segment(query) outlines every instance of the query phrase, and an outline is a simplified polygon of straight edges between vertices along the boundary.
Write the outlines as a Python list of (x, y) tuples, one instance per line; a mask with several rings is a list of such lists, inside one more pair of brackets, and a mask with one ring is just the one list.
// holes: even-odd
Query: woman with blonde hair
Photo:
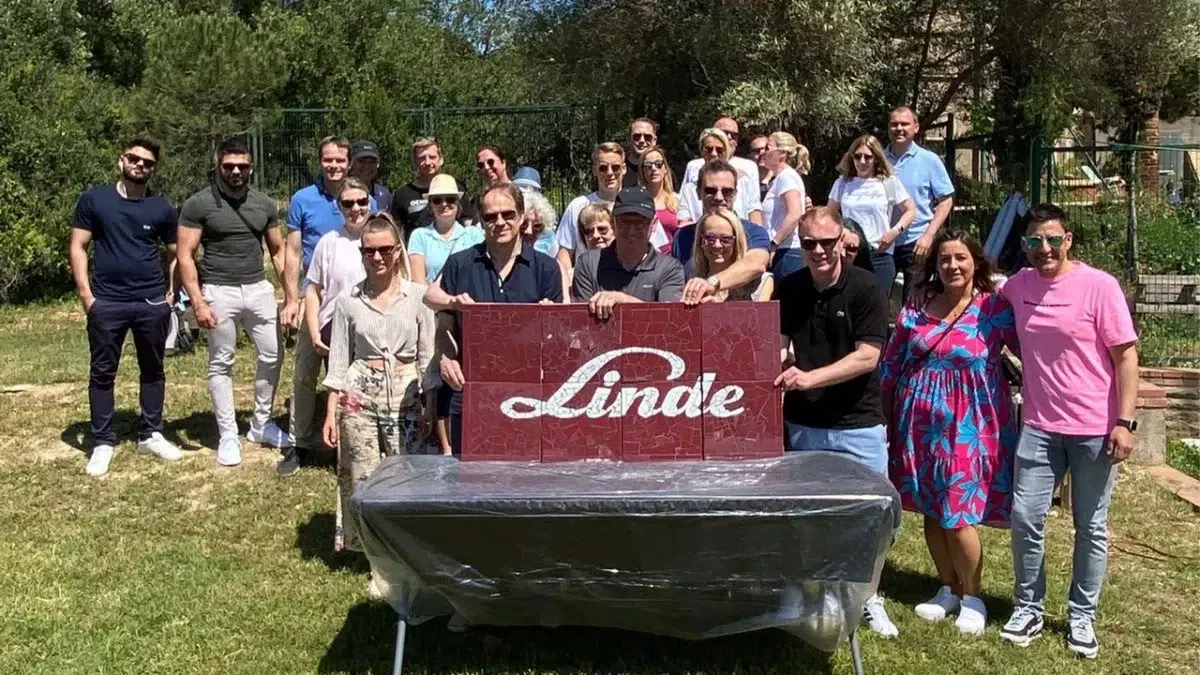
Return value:
[[(697, 186), (700, 170), (706, 163), (718, 159), (729, 161), (733, 156), (735, 145), (723, 130), (716, 128), (709, 128), (702, 132), (699, 139), (701, 157), (690, 161), (686, 168), (680, 192), (681, 205), (678, 212), (678, 218), (680, 227), (694, 223), (704, 214)], [(742, 170), (737, 168), (737, 193), (731, 209), (740, 217), (760, 225), (764, 223), (757, 176), (747, 174)]]
[(767, 148), (764, 158), (767, 167), (775, 175), (763, 201), (764, 224), (771, 236), (774, 258), (770, 269), (778, 280), (801, 269), (804, 265), (798, 233), (798, 224), (805, 210), (806, 189), (801, 175), (807, 173), (810, 167), (808, 152), (790, 133), (780, 131), (771, 134), (768, 138)]
[(855, 140), (838, 165), (839, 175), (829, 194), (828, 206), (840, 213), (843, 220), (851, 219), (861, 227), (867, 239), (873, 269), (890, 297), (894, 286), (896, 270), (892, 254), (894, 242), (912, 222), (916, 215), (916, 207), (883, 151), (882, 145), (874, 136), (864, 135)]
[[(689, 277), (706, 278), (723, 271), (746, 255), (748, 248), (747, 236), (740, 218), (732, 211), (723, 208), (703, 216), (697, 224), (697, 232), (694, 240), (692, 256), (689, 262)], [(764, 272), (759, 278), (738, 286), (723, 288), (715, 293), (704, 297), (700, 302), (717, 302), (732, 300), (770, 301), (773, 289), (773, 278), (770, 272)]]
[(335, 532), (334, 550), (361, 550), (361, 540), (352, 518), (346, 518), (355, 489), (366, 481), (385, 455), (421, 453), (424, 446), (421, 409), (424, 378), (432, 358), (435, 323), (433, 312), (423, 304), (425, 286), (408, 281), (409, 269), (401, 231), (389, 214), (383, 213), (368, 218), (361, 237), (360, 258), (365, 274), (362, 281), (336, 298), (331, 339), (328, 370), (324, 385), (330, 391), (326, 419), (322, 430), (324, 442), (338, 449), (339, 518)]
[(680, 196), (675, 193), (673, 175), (665, 159), (665, 153), (659, 146), (652, 146), (638, 157), (638, 178), (640, 185), (646, 188), (654, 202), (656, 215), (669, 240), (673, 240), (680, 224), (677, 216), (680, 206)]

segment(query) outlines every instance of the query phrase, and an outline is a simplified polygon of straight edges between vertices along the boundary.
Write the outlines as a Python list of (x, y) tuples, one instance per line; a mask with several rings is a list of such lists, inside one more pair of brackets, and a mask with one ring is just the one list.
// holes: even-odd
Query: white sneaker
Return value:
[(1092, 622), (1085, 618), (1076, 618), (1069, 619), (1069, 629), (1066, 638), (1068, 649), (1079, 656), (1089, 659), (1094, 659), (1098, 656), (1099, 646), (1094, 630)]
[(95, 477), (101, 476), (107, 473), (109, 468), (110, 463), (115, 453), (113, 446), (105, 444), (94, 446), (86, 466), (85, 471), (87, 475)]
[(948, 615), (959, 611), (960, 601), (949, 586), (942, 586), (933, 598), (916, 606), (914, 610), (919, 617), (927, 621), (935, 622), (945, 619)]
[(987, 611), (982, 599), (974, 596), (964, 595), (961, 601), (959, 616), (956, 622), (956, 626), (961, 634), (974, 636), (983, 635), (986, 626)]
[(869, 599), (864, 607), (864, 617), (868, 619), (869, 626), (872, 631), (882, 637), (891, 638), (898, 636), (898, 629), (888, 616), (884, 604), (884, 600), (880, 595), (876, 594)]
[(228, 437), (220, 440), (217, 453), (217, 464), (230, 467), (239, 465), (242, 461), (240, 443), (236, 437)]
[(268, 420), (260, 430), (252, 423), (246, 437), (248, 442), (280, 449), (290, 448), (293, 447), (293, 441), (289, 434), (285, 432), (273, 421)]
[(153, 432), (149, 438), (138, 443), (138, 450), (145, 453), (152, 454), (166, 461), (175, 461), (182, 458), (182, 451), (176, 446), (168, 441), (158, 432)]

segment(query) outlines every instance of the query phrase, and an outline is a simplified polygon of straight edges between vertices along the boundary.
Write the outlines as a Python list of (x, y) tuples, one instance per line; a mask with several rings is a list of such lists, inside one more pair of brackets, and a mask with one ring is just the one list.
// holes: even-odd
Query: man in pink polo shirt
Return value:
[(1033, 206), (1023, 246), (1033, 267), (1020, 270), (1001, 290), (1014, 307), (1024, 367), (1024, 424), (1015, 459), (1012, 517), (1012, 540), (1016, 609), (1001, 632), (1002, 639), (1023, 647), (1042, 633), (1046, 581), (1044, 563), (1044, 528), (1055, 485), (1069, 470), (1075, 531), (1072, 581), (1069, 590), (1067, 647), (1085, 658), (1096, 658), (1099, 648), (1093, 627), (1107, 563), (1107, 517), (1116, 466), (1133, 450), (1138, 376), (1137, 337), (1123, 291), (1113, 276), (1068, 257), (1073, 242), (1065, 212), (1051, 205)]

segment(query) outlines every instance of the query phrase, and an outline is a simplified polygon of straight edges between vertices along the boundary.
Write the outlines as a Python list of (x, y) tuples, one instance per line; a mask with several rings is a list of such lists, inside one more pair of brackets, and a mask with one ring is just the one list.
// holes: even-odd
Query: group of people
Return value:
[[(986, 625), (979, 526), (1011, 527), (1017, 607), (999, 634), (1010, 643), (1026, 646), (1042, 632), (1045, 594), (1044, 526), (1055, 486), (1069, 471), (1075, 526), (1074, 573), (1070, 590), (1067, 647), (1092, 658), (1100, 649), (1093, 626), (1107, 558), (1107, 512), (1116, 466), (1132, 450), (1137, 383), (1137, 338), (1121, 289), (1113, 277), (1071, 258), (1071, 225), (1060, 208), (1034, 206), (1023, 242), (1030, 266), (1003, 280), (971, 236), (947, 228), (955, 190), (939, 157), (915, 143), (919, 128), (911, 108), (891, 111), (887, 146), (867, 135), (850, 144), (825, 206), (813, 206), (804, 184), (809, 152), (785, 131), (751, 139), (754, 160), (737, 156), (738, 122), (724, 116), (699, 135), (699, 158), (688, 164), (678, 191), (651, 119), (634, 120), (626, 144), (600, 143), (591, 154), (596, 190), (571, 201), (559, 219), (530, 167), (510, 174), (508, 157), (496, 146), (480, 146), (476, 166), (483, 186), (474, 198), (448, 173), (436, 139), (420, 138), (412, 146), (413, 181), (393, 193), (377, 183), (380, 156), (376, 144), (329, 137), (319, 143), (319, 178), (291, 197), (284, 236), (272, 200), (248, 185), (254, 159), (244, 143), (231, 139), (217, 149), (215, 182), (186, 201), (180, 212), (146, 187), (159, 159), (159, 147), (145, 138), (128, 142), (119, 158), (119, 182), (93, 188), (80, 197), (71, 234), (71, 265), (86, 316), (92, 363), (89, 386), (94, 442), (86, 473), (102, 476), (113, 456), (113, 382), (125, 334), (133, 331), (142, 383), (139, 449), (169, 461), (182, 455), (162, 434), (163, 346), (172, 298), (157, 246), (161, 241), (209, 339), (208, 384), (219, 434), (217, 463), (240, 464), (241, 448), (230, 376), (239, 325), (257, 349), (254, 413), (245, 440), (281, 448), (280, 475), (297, 471), (303, 450), (327, 445), (339, 451), (339, 513), (385, 454), (459, 451), (465, 379), (459, 312), (470, 303), (583, 303), (601, 321), (623, 303), (777, 301), (786, 450), (841, 452), (891, 478), (906, 508), (924, 515), (924, 537), (943, 587), (915, 613), (932, 622), (953, 615), (962, 634), (981, 635)], [(281, 360), (280, 327), (299, 327), (289, 435), (270, 420)], [(1023, 413), (1018, 421), (1004, 367), (1007, 350), (1023, 363)], [(872, 631), (890, 637), (898, 632), (877, 595), (863, 609)], [(316, 384), (323, 367), (329, 398), (323, 427), (316, 425)], [(335, 547), (361, 549), (351, 518), (337, 529)], [(263, 241), (284, 291), (282, 309), (264, 272)], [(904, 302), (898, 317), (889, 310), (899, 271)]]

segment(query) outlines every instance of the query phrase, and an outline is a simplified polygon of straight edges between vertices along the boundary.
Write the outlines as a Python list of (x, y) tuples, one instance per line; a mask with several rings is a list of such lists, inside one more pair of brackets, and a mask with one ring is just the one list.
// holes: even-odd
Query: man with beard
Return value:
[[(90, 354), (89, 403), (94, 446), (85, 470), (90, 477), (107, 473), (117, 442), (111, 428), (115, 408), (114, 383), (126, 334), (132, 331), (140, 375), (138, 450), (171, 462), (182, 458), (181, 450), (162, 436), (165, 390), (164, 357), (171, 312), (160, 244), (166, 247), (168, 268), (175, 258), (176, 211), (165, 198), (149, 193), (147, 186), (160, 158), (160, 146), (152, 140), (137, 138), (125, 143), (117, 163), (122, 176), (115, 185), (100, 185), (87, 190), (77, 202), (69, 244), (69, 260), (80, 301), (86, 313)], [(88, 246), (95, 241), (94, 265), (89, 276)]]
[[(238, 138), (224, 141), (218, 148), (215, 183), (191, 196), (183, 205), (178, 230), (178, 262), (181, 280), (193, 302), (197, 324), (209, 330), (207, 381), (219, 432), (217, 463), (233, 467), (242, 461), (231, 379), (239, 326), (248, 334), (257, 349), (258, 359), (254, 385), (256, 406), (246, 438), (250, 442), (278, 448), (291, 447), (291, 439), (270, 419), (280, 372), (281, 359), (274, 285), (265, 278), (262, 245), (265, 238), (273, 263), (285, 246), (283, 236), (277, 225), (277, 207), (270, 197), (248, 186), (254, 160), (246, 143)], [(194, 255), (198, 246), (203, 246), (204, 252), (198, 275)], [(282, 277), (284, 271), (276, 266), (276, 275)]]

